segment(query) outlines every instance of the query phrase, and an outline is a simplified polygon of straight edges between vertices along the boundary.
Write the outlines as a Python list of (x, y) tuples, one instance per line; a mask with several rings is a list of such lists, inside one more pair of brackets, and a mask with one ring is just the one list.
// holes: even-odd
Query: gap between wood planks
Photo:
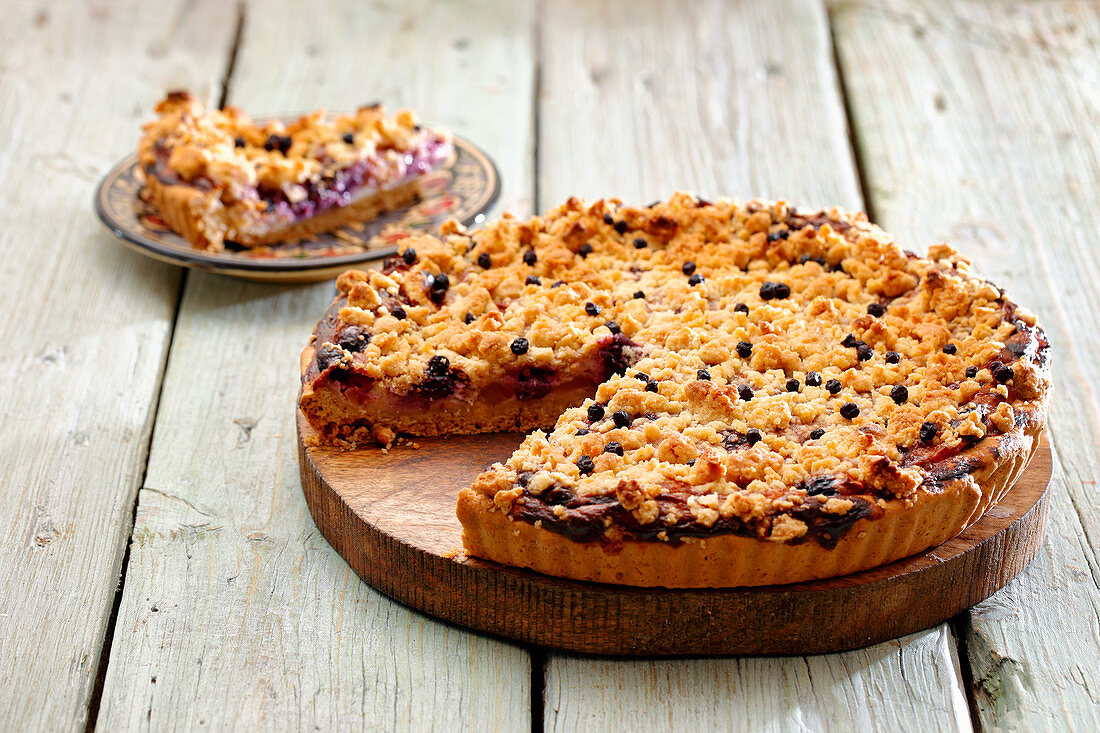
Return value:
[[(866, 164), (858, 138), (858, 130), (855, 124), (852, 103), (837, 40), (834, 3), (826, 0), (826, 13), (828, 18), (832, 56), (847, 124), (848, 138), (865, 213), (870, 221), (875, 222), (876, 217), (866, 169)], [(965, 610), (945, 622), (955, 642), (955, 652), (972, 728), (975, 733), (981, 733), (982, 729), (975, 690), (975, 684), (965, 631), (968, 620)]]
[[(539, 123), (543, 82), (543, 70), (542, 25), (546, 4), (545, 0), (538, 0), (532, 25), (533, 41), (534, 72), (532, 102), (532, 136), (533, 142), (532, 159), (532, 200), (535, 214), (540, 214), (540, 146)], [(532, 646), (529, 651), (531, 672), (530, 687), (530, 724), (532, 733), (543, 733), (545, 724), (545, 677), (548, 660), (547, 649)]]
[(239, 2), (237, 8), (236, 26), (224, 75), (222, 77), (220, 93), (218, 101), (218, 107), (223, 109), (227, 102), (230, 84), (236, 65), (239, 49), (241, 43), (245, 21), (245, 6), (243, 2)]
[(982, 728), (976, 696), (974, 675), (970, 658), (966, 633), (966, 627), (969, 622), (968, 612), (964, 610), (953, 617), (947, 622), (951, 631), (955, 638), (956, 648), (956, 653), (958, 657), (960, 674), (963, 684), (972, 727), (976, 733), (981, 733)]
[[(165, 384), (165, 372), (174, 342), (175, 334), (189, 273), (185, 268), (180, 280), (177, 298), (167, 338), (167, 347), (164, 351), (164, 357), (158, 372), (158, 389), (150, 407), (152, 414), (151, 428), (144, 449), (145, 463), (138, 489), (134, 495), (130, 509), (130, 534), (124, 551), (111, 610), (107, 623), (92, 691), (84, 730), (88, 733), (95, 730), (104, 690), (106, 675), (110, 660), (116, 626), (129, 566), (133, 536), (141, 490), (145, 486), (152, 443), (156, 430), (157, 418)], [(245, 21), (245, 5), (241, 1), (237, 7), (236, 25), (224, 73), (221, 80), (218, 102), (219, 109), (226, 104), (230, 82), (236, 63)]]
[(529, 648), (531, 671), (530, 700), (531, 728), (532, 733), (543, 733), (545, 721), (545, 671), (548, 658), (548, 650), (538, 647)]
[(148, 463), (156, 423), (156, 419), (164, 388), (166, 367), (173, 342), (187, 280), (187, 270), (182, 273), (176, 304), (168, 334), (167, 347), (164, 352), (164, 358), (159, 367), (157, 392), (150, 406), (153, 415), (152, 428), (149, 433), (144, 449), (145, 461), (139, 489), (135, 494), (130, 509), (130, 534), (123, 555), (111, 611), (108, 620), (89, 704), (85, 727), (87, 733), (95, 730), (104, 688), (106, 674), (110, 659), (114, 636), (130, 560), (131, 548), (141, 489), (144, 485), (148, 470)]
[[(839, 89), (847, 122), (848, 138), (865, 213), (873, 223), (876, 219), (873, 201), (865, 172), (865, 161), (858, 140), (858, 132), (854, 122), (852, 105), (842, 62), (839, 54), (834, 17), (834, 7), (830, 2), (826, 8), (829, 22), (832, 56), (837, 76)], [(965, 611), (947, 621), (948, 627), (955, 640), (955, 651), (964, 688), (969, 715), (973, 730), (980, 733), (981, 727), (974, 687), (973, 673), (971, 667), (964, 628), (967, 619)]]
[(826, 13), (828, 20), (832, 61), (836, 72), (837, 82), (847, 125), (847, 137), (853, 162), (855, 166), (855, 173), (865, 214), (873, 223), (876, 219), (873, 203), (868, 183), (868, 178), (865, 174), (865, 162), (857, 138), (858, 134), (854, 122), (852, 105), (842, 63), (839, 54), (834, 17), (834, 8), (831, 2), (826, 2)]

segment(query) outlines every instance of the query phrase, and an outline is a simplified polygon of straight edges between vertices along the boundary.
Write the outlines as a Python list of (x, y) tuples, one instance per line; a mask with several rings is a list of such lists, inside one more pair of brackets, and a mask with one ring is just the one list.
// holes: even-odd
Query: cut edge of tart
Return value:
[(349, 224), (366, 221), (419, 199), (421, 177), (447, 162), (454, 155), (449, 133), (420, 125), (411, 111), (403, 109), (390, 117), (379, 104), (364, 106), (353, 114), (328, 117), (322, 109), (284, 124), (280, 119), (258, 124), (236, 107), (207, 111), (193, 95), (183, 91), (169, 93), (156, 107), (159, 118), (146, 124), (138, 154), (147, 192), (168, 225), (197, 248), (220, 252), (228, 241), (246, 247), (294, 241)]
[(378, 272), (348, 272), (339, 278), (337, 296), (303, 355), (301, 410), (326, 441), (390, 443), (398, 434), (435, 435), (538, 428), (506, 462), (495, 464), (459, 495), (458, 514), (469, 555), (572, 579), (641, 586), (722, 587), (788, 583), (842, 575), (884, 564), (940, 544), (977, 520), (1011, 488), (1038, 445), (1050, 396), (1049, 343), (1033, 317), (971, 271), (967, 261), (945, 245), (934, 245), (925, 259), (903, 250), (863, 217), (834, 210), (805, 214), (782, 202), (707, 202), (679, 193), (668, 202), (633, 208), (611, 199), (588, 204), (575, 199), (525, 223), (506, 217), (471, 235), (452, 222), (439, 237), (414, 237)]

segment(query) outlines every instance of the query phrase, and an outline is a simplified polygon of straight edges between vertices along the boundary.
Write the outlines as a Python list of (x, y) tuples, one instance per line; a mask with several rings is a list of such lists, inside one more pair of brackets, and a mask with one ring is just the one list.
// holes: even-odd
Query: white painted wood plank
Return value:
[(1054, 474), (1055, 488), (1048, 523), (1048, 539), (1031, 567), (1007, 587), (970, 611), (964, 633), (974, 681), (974, 694), (984, 731), (1010, 731), (1048, 728), (1087, 731), (1100, 730), (1100, 662), (1100, 595), (1085, 558), (1089, 548), (1064, 486), (1067, 481), (1063, 462), (1059, 461)]
[(957, 679), (953, 638), (945, 625), (931, 630), (846, 654), (805, 657), (749, 657), (737, 659), (645, 660), (630, 663), (565, 655), (552, 656), (547, 672), (546, 706), (547, 730), (566, 731), (597, 727), (610, 730), (725, 731), (934, 730), (969, 729), (968, 711), (962, 688), (946, 681)]
[(8, 386), (0, 392), (0, 557), (3, 581), (0, 585), (0, 719), (7, 730), (80, 730), (84, 726), (130, 530), (133, 503), (144, 469), (149, 433), (179, 289), (179, 272), (127, 251), (96, 221), (92, 206), (94, 186), (110, 166), (137, 147), (140, 120), (166, 87), (187, 84), (203, 96), (217, 95), (219, 77), (227, 61), (234, 13), (219, 2), (118, 2), (111, 4), (6, 3), (0, 28), (0, 234), (0, 345), (0, 365)]
[[(176, 728), (438, 730), (526, 728), (530, 719), (530, 660), (526, 650), (441, 624), (386, 599), (360, 581), (316, 531), (300, 491), (293, 417), (300, 351), (332, 294), (332, 285), (276, 287), (195, 274), (188, 278), (136, 522), (131, 555), (99, 721), (102, 728)], [(417, 107), (427, 120), (443, 123), (485, 145), (503, 167), (506, 204), (522, 211), (530, 206), (533, 175), (531, 109), (534, 90), (533, 11), (528, 5), (494, 1), (465, 6), (412, 2), (304, 4), (288, 2), (260, 2), (248, 8), (244, 36), (230, 90), (230, 101), (258, 114), (319, 107), (348, 108), (376, 99)]]
[(806, 205), (839, 205), (858, 210), (862, 207), (831, 50), (825, 10), (814, 0), (739, 3), (720, 0), (697, 2), (570, 2), (546, 2), (543, 11), (543, 46), (539, 141), (540, 206), (544, 208), (576, 195), (591, 199), (614, 196), (639, 204), (688, 188), (705, 197), (780, 198)]
[(944, 239), (972, 257), (979, 268), (1038, 313), (1053, 342), (1056, 391), (1049, 422), (1055, 453), (1055, 498), (1046, 548), (1030, 570), (998, 595), (972, 610), (966, 635), (981, 723), (986, 730), (1055, 726), (1091, 731), (1100, 728), (1100, 519), (1096, 479), (1100, 458), (1100, 341), (1094, 338), (1100, 264), (1095, 232), (1100, 231), (1100, 131), (1100, 9), (1096, 4), (944, 2), (892, 2), (874, 7), (842, 4), (835, 9), (836, 33), (876, 218), (916, 249)]
[[(543, 15), (543, 94), (540, 112), (540, 205), (546, 207), (575, 193), (593, 197), (615, 195), (640, 204), (679, 189), (696, 190), (705, 196), (777, 197), (802, 205), (835, 204), (861, 209), (861, 198), (850, 152), (843, 106), (834, 71), (827, 18), (820, 4), (807, 0), (741, 3), (585, 3), (547, 3)], [(596, 723), (602, 727), (647, 730), (756, 730), (879, 729), (968, 730), (970, 725), (952, 634), (942, 626), (903, 639), (853, 652), (804, 658), (620, 661), (551, 655), (547, 664), (545, 720), (547, 730), (571, 730)]]

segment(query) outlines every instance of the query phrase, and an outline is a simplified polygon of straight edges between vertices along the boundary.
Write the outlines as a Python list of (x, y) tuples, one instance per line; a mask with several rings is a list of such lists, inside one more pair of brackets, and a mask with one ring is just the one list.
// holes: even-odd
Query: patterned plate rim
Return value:
[[(108, 195), (123, 173), (138, 165), (138, 154), (134, 153), (116, 164), (102, 178), (95, 191), (95, 211), (101, 222), (117, 237), (143, 253), (187, 267), (214, 270), (250, 272), (301, 273), (355, 264), (380, 259), (397, 253), (397, 246), (383, 247), (367, 252), (315, 257), (307, 260), (290, 258), (253, 260), (211, 253), (196, 249), (190, 251), (160, 243), (146, 237), (139, 231), (134, 231), (114, 216), (107, 205)], [(501, 184), (499, 170), (491, 157), (477, 146), (464, 138), (453, 136), (454, 145), (474, 157), (489, 175), (490, 181), (482, 200), (461, 222), (465, 225), (478, 224), (484, 220), (485, 213), (499, 198)]]

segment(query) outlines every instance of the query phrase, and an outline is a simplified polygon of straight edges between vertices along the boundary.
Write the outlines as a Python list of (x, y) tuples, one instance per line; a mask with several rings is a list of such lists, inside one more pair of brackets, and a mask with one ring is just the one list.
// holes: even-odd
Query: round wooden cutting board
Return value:
[(318, 529), (363, 579), (390, 597), (429, 614), (480, 631), (552, 648), (611, 655), (805, 654), (838, 651), (880, 642), (937, 624), (996, 592), (1026, 567), (1043, 541), (1049, 501), (1050, 453), (1045, 436), (1026, 471), (1004, 499), (968, 530), (937, 548), (885, 566), (839, 578), (780, 586), (722, 589), (647, 589), (571, 581), (462, 556), (460, 525), (455, 515), (456, 494), (492, 462), (506, 459), (522, 440), (522, 434), (501, 434), (418, 440), (419, 448), (397, 446), (384, 453), (379, 448), (347, 449), (310, 446), (311, 430), (300, 412), (298, 416), (300, 465), (304, 494)]

